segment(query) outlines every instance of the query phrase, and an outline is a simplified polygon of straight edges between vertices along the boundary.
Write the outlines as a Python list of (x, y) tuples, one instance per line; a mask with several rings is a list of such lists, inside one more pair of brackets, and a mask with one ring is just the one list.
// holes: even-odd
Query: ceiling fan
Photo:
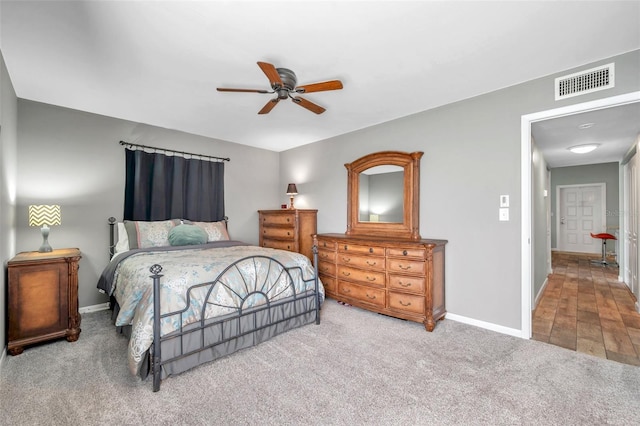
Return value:
[(218, 91), (225, 92), (245, 92), (271, 94), (276, 93), (277, 97), (269, 101), (257, 114), (267, 114), (273, 109), (280, 100), (285, 100), (289, 98), (296, 104), (301, 106), (317, 114), (323, 113), (326, 109), (300, 96), (294, 96), (298, 94), (342, 89), (343, 86), (340, 80), (333, 80), (329, 81), (297, 86), (297, 79), (295, 74), (292, 70), (285, 68), (277, 68), (272, 64), (264, 62), (257, 62), (257, 63), (269, 80), (272, 90), (223, 88), (217, 88)]

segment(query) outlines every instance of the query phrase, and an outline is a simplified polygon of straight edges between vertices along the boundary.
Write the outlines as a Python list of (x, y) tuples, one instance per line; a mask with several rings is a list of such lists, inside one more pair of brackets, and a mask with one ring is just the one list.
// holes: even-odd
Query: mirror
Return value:
[(403, 223), (403, 213), (404, 209), (403, 202), (403, 186), (404, 172), (403, 168), (393, 165), (384, 165), (369, 168), (361, 172), (359, 176), (359, 222), (378, 222)]
[(364, 235), (400, 238), (420, 239), (419, 230), (419, 165), (423, 152), (408, 153), (396, 151), (384, 151), (367, 155), (351, 163), (345, 164), (348, 174), (347, 235)]

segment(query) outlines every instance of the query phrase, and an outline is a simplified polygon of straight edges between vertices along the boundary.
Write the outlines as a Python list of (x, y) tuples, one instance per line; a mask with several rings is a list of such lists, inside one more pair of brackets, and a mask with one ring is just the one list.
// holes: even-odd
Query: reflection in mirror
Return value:
[(390, 165), (370, 167), (359, 174), (359, 222), (372, 222), (403, 223), (403, 201), (404, 170), (402, 167)]

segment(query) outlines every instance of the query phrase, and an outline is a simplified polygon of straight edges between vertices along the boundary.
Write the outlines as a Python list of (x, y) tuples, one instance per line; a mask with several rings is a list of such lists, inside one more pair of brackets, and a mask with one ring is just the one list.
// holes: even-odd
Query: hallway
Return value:
[(624, 283), (618, 282), (618, 267), (604, 267), (589, 263), (593, 256), (573, 253), (552, 252), (553, 274), (549, 275), (547, 285), (533, 314), (532, 326), (533, 330), (532, 339), (549, 343), (569, 349), (624, 363), (640, 366), (640, 314), (635, 311), (635, 298)]

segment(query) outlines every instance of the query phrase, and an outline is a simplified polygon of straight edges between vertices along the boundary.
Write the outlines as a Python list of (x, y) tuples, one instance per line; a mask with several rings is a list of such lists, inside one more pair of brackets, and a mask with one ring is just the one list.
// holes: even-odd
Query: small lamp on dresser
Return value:
[(289, 183), (287, 188), (287, 192), (286, 192), (290, 197), (290, 204), (289, 208), (294, 210), (294, 196), (298, 194), (297, 188), (295, 183)]
[(59, 205), (30, 205), (28, 209), (29, 219), (29, 226), (41, 226), (41, 230), (43, 238), (42, 244), (38, 251), (41, 252), (51, 252), (52, 248), (48, 242), (49, 230), (51, 225), (61, 225), (61, 213)]

